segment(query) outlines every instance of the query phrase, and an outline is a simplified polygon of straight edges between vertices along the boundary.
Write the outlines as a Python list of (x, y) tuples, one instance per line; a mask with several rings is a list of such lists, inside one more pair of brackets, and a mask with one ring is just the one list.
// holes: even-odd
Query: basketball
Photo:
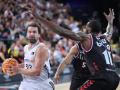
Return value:
[[(3, 73), (7, 74), (7, 69), (11, 66), (17, 66), (18, 64), (17, 60), (13, 58), (8, 58), (3, 62), (2, 67), (2, 69)], [(15, 75), (13, 72), (12, 74), (8, 74), (11, 76)]]

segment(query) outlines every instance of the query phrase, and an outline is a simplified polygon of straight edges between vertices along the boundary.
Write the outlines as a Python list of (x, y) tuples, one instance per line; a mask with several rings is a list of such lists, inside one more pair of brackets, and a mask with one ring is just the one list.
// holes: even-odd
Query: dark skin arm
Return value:
[(108, 21), (108, 25), (107, 26), (105, 35), (108, 41), (110, 41), (112, 36), (113, 30), (113, 24), (114, 18), (115, 18), (113, 9), (109, 9), (109, 14), (104, 13), (104, 15), (107, 21)]
[(75, 33), (70, 30), (65, 29), (56, 24), (51, 21), (49, 21), (45, 19), (44, 18), (39, 16), (40, 17), (36, 17), (40, 20), (39, 21), (41, 24), (42, 25), (45, 27), (46, 27), (52, 31), (58, 34), (67, 38), (69, 38), (76, 41), (80, 41), (84, 48), (87, 50), (91, 47), (91, 42), (92, 42), (90, 38), (90, 35), (89, 34), (85, 34), (84, 32)]
[(68, 30), (63, 28), (56, 24), (51, 21), (49, 21), (44, 18), (39, 16), (40, 17), (36, 16), (39, 20), (39, 21), (43, 26), (48, 28), (52, 31), (58, 34), (67, 38), (69, 38), (76, 41), (84, 41), (84, 39), (88, 38), (87, 34), (86, 34), (82, 32), (76, 33), (72, 32), (72, 30)]

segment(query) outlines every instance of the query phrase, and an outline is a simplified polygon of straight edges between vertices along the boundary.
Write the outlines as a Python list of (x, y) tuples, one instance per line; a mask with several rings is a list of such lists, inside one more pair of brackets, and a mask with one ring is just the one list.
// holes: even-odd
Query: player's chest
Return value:
[(24, 59), (25, 61), (30, 60), (28, 61), (33, 60), (34, 60), (35, 56), (35, 50), (30, 50), (32, 51), (26, 51), (24, 54)]

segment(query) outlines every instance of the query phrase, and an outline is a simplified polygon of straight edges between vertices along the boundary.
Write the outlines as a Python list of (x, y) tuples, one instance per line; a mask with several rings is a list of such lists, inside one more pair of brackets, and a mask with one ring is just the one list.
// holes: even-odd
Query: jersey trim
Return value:
[(76, 44), (77, 48), (77, 55), (76, 53), (75, 57), (78, 57), (80, 52), (79, 53), (80, 50), (79, 43)]
[(82, 48), (84, 52), (88, 52), (92, 49), (93, 45), (93, 38), (91, 34), (90, 33), (91, 43), (90, 49), (86, 50), (81, 43), (81, 48)]

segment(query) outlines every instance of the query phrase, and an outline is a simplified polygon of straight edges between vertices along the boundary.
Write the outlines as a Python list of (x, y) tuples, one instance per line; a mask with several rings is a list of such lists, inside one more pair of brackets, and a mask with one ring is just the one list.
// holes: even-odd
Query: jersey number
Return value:
[(106, 64), (108, 64), (113, 65), (111, 56), (111, 52), (106, 50), (103, 52), (103, 54), (105, 58)]
[(86, 66), (86, 62), (83, 62), (82, 64), (82, 68), (85, 68)]
[(32, 67), (32, 65), (26, 64), (26, 68), (29, 69), (33, 68)]

